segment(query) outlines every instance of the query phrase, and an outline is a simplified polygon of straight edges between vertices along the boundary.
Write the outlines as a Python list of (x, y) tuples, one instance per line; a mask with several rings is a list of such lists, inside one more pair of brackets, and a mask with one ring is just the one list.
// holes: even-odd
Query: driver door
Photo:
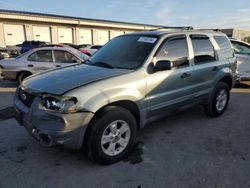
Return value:
[(164, 112), (177, 104), (181, 104), (189, 100), (193, 92), (192, 87), (192, 73), (193, 67), (190, 65), (188, 45), (186, 35), (179, 35), (167, 39), (163, 42), (155, 56), (155, 63), (160, 60), (168, 60), (172, 62), (172, 70), (162, 71), (152, 73), (147, 75), (147, 94), (148, 108), (149, 116), (154, 116)]
[(75, 56), (71, 53), (67, 51), (63, 50), (54, 50), (54, 54), (55, 68), (63, 67), (66, 66), (71, 65), (75, 63), (80, 63), (81, 61)]

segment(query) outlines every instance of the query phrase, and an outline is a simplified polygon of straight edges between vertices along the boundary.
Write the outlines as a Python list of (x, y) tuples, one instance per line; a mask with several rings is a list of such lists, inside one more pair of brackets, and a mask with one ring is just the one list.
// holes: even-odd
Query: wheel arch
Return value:
[(221, 78), (220, 78), (218, 82), (222, 82), (226, 83), (229, 87), (230, 91), (232, 89), (233, 85), (233, 80), (231, 76), (227, 75), (228, 76), (225, 76)]
[(20, 75), (20, 74), (25, 73), (32, 75), (33, 75), (33, 73), (27, 70), (22, 70), (18, 72), (16, 78), (17, 80), (18, 78)]
[(103, 109), (114, 106), (119, 107), (125, 108), (126, 109), (130, 111), (135, 118), (135, 119), (137, 123), (138, 129), (140, 128), (140, 113), (138, 105), (134, 102), (130, 100), (121, 100), (113, 102), (101, 107), (101, 108), (96, 111), (94, 117), (91, 119), (93, 119), (99, 114), (103, 111)]
[(117, 101), (113, 102), (101, 107), (101, 108), (96, 111), (93, 117), (87, 127), (86, 132), (85, 130), (84, 136), (83, 145), (85, 144), (88, 138), (88, 134), (90, 130), (91, 125), (97, 116), (103, 112), (103, 110), (109, 107), (121, 107), (126, 109), (130, 111), (135, 118), (137, 125), (137, 130), (141, 129), (140, 128), (140, 121), (141, 123), (140, 117), (141, 119), (139, 108), (135, 102), (128, 100), (119, 100), (121, 101)]

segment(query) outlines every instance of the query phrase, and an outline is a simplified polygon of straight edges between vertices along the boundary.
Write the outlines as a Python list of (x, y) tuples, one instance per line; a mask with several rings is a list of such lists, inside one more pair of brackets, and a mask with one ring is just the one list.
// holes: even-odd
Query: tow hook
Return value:
[(47, 134), (41, 133), (38, 132), (40, 131), (36, 130), (38, 129), (34, 127), (32, 130), (32, 136), (42, 145), (46, 147), (51, 147), (53, 144), (51, 137)]

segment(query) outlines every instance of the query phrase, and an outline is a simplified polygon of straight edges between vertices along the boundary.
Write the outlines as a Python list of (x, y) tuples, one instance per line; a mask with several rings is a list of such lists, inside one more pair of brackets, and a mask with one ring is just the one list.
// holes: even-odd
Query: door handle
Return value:
[(34, 65), (30, 64), (28, 64), (28, 67), (34, 67)]
[(184, 79), (190, 77), (192, 75), (189, 73), (184, 73), (181, 75), (181, 79)]
[(218, 67), (216, 66), (215, 65), (212, 69), (212, 71), (218, 71)]
[(61, 67), (61, 65), (56, 65), (56, 67)]

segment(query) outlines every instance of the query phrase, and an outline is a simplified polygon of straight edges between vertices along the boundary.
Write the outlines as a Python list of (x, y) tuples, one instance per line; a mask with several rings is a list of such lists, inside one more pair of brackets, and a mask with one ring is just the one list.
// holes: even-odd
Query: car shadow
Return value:
[(246, 89), (250, 89), (250, 82), (239, 82), (241, 83), (237, 83), (234, 88)]
[(4, 80), (1, 76), (0, 78), (0, 88), (17, 88), (19, 86), (18, 82), (14, 81)]

